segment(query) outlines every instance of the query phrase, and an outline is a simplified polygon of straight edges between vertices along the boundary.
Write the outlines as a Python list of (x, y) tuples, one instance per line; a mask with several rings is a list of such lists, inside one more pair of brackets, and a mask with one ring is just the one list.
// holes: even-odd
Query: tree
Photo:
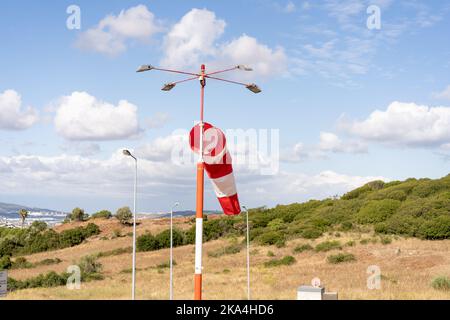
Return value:
[(25, 221), (28, 216), (29, 212), (25, 209), (21, 209), (19, 212), (20, 217), (22, 222), (22, 229), (24, 226)]
[(71, 213), (70, 219), (73, 221), (83, 221), (85, 216), (85, 214), (84, 210), (77, 207), (78, 208), (73, 209), (72, 214)]
[(133, 215), (129, 207), (124, 207), (119, 209), (118, 209), (115, 216), (120, 222), (120, 223), (125, 225), (130, 224), (131, 221), (133, 217)]

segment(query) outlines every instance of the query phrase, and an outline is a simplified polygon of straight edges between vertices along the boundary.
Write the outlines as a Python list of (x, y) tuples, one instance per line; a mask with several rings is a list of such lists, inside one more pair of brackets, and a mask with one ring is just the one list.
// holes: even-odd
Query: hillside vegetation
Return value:
[[(351, 295), (354, 288), (345, 284), (347, 277), (358, 271), (363, 284), (368, 264), (379, 264), (397, 278), (402, 279), (402, 269), (394, 267), (398, 263), (409, 262), (411, 268), (421, 270), (417, 280), (430, 296), (438, 287), (447, 298), (450, 281), (448, 266), (450, 230), (450, 175), (440, 179), (411, 179), (386, 183), (379, 181), (371, 182), (344, 195), (339, 199), (314, 200), (269, 208), (262, 207), (250, 210), (252, 260), (260, 275), (264, 274), (263, 283), (264, 290), (273, 290), (276, 283), (271, 280), (278, 278), (276, 268), (285, 268), (293, 278), (297, 279), (299, 256), (303, 265), (307, 261), (315, 264), (311, 270), (306, 263), (302, 272), (306, 284), (315, 276), (329, 277), (330, 265), (342, 265), (339, 270), (345, 274), (333, 274), (341, 280), (335, 282), (329, 278), (336, 288), (346, 290), (346, 297), (363, 297)], [(97, 298), (118, 297), (126, 296), (121, 285), (130, 274), (130, 262), (122, 258), (131, 256), (131, 226), (127, 219), (112, 219), (111, 212), (105, 211), (89, 216), (82, 209), (76, 208), (66, 223), (53, 229), (48, 229), (45, 224), (36, 222), (30, 228), (18, 229), (0, 228), (0, 269), (10, 269), (10, 291), (38, 292), (26, 290), (51, 290), (42, 288), (62, 287), (67, 279), (66, 267), (72, 263), (81, 266), (82, 281), (98, 280), (84, 285), (92, 289), (91, 294)], [(204, 240), (207, 251), (204, 265), (213, 267), (215, 275), (227, 278), (226, 274), (232, 272), (223, 263), (227, 263), (245, 275), (244, 264), (233, 262), (233, 256), (240, 257), (243, 253), (246, 227), (245, 214), (235, 217), (229, 217), (221, 215), (205, 217), (204, 228)], [(166, 281), (158, 275), (164, 274), (164, 268), (167, 264), (166, 250), (170, 244), (168, 219), (139, 220), (137, 245), (138, 251), (138, 273)], [(177, 257), (178, 269), (184, 271), (178, 280), (189, 286), (193, 255), (193, 245), (195, 238), (195, 218), (176, 219), (173, 244), (182, 255)], [(114, 296), (95, 291), (107, 280), (119, 281)], [(283, 297), (290, 297), (289, 288), (280, 288)], [(55, 289), (58, 294), (69, 297), (62, 289)], [(409, 284), (401, 282), (405, 289), (411, 290)], [(400, 280), (389, 280), (394, 287)], [(399, 285), (394, 291), (400, 294), (401, 290)], [(293, 288), (297, 283), (285, 283)], [(430, 280), (434, 281), (431, 289)]]

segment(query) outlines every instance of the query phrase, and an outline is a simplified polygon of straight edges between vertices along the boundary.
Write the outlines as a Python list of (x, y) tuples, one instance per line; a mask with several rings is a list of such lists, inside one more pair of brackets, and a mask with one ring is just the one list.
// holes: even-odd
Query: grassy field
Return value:
[[(431, 285), (432, 279), (439, 275), (450, 276), (450, 240), (428, 241), (411, 238), (390, 237), (391, 243), (381, 244), (381, 238), (371, 232), (363, 233), (327, 234), (318, 239), (312, 240), (301, 239), (288, 241), (285, 247), (279, 248), (272, 246), (251, 246), (251, 278), (252, 298), (257, 299), (295, 299), (297, 286), (309, 284), (314, 277), (319, 277), (328, 291), (338, 291), (340, 299), (450, 299), (450, 291), (441, 291), (433, 289)], [(104, 280), (82, 283), (81, 290), (70, 290), (65, 287), (19, 290), (8, 295), (8, 299), (129, 299), (131, 288), (131, 253), (122, 254), (99, 258), (103, 266)], [(239, 244), (243, 239), (227, 238), (204, 243), (204, 299), (246, 299), (246, 263), (245, 248), (237, 253), (213, 257), (215, 253), (232, 244)], [(29, 255), (25, 258), (31, 262), (38, 262), (48, 258), (58, 258), (63, 261), (59, 264), (38, 266), (34, 268), (10, 270), (9, 275), (16, 279), (26, 279), (49, 271), (64, 272), (68, 266), (79, 260), (83, 256), (131, 246), (130, 227), (121, 226), (116, 220), (99, 220), (94, 221), (101, 227), (101, 234), (77, 246), (60, 250)], [(168, 261), (169, 249), (156, 251), (137, 253), (137, 299), (167, 299), (169, 295), (169, 269), (156, 267)], [(189, 245), (174, 249), (174, 257), (177, 263), (174, 270), (174, 291), (175, 299), (193, 299), (193, 287), (194, 246)], [(367, 268), (372, 265), (381, 267), (382, 279), (380, 290), (368, 290), (367, 285)], [(321, 242), (338, 240), (342, 247), (326, 251), (307, 250), (296, 254), (293, 249), (299, 245), (308, 244), (314, 247)], [(168, 228), (168, 220), (144, 220), (138, 227), (138, 233), (142, 234), (147, 231), (158, 232)], [(352, 253), (357, 261), (333, 264), (327, 262), (327, 257), (338, 253)], [(265, 267), (264, 263), (274, 259), (279, 259), (289, 255), (295, 257), (296, 262), (288, 266)], [(176, 220), (178, 228), (189, 228), (188, 219), (181, 218)], [(58, 227), (58, 231), (74, 227), (75, 223)], [(349, 241), (353, 242), (352, 246), (346, 245)]]

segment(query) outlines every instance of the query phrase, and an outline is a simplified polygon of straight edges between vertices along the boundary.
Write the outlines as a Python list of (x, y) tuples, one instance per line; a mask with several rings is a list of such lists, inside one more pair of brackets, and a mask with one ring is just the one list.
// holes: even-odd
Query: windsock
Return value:
[[(226, 137), (222, 131), (208, 123), (203, 123), (203, 159), (206, 173), (211, 180), (215, 192), (225, 215), (239, 215), (241, 212), (232, 165), (232, 160), (226, 146)], [(199, 123), (190, 131), (190, 145), (192, 150), (196, 153), (200, 153), (200, 139), (201, 127)]]

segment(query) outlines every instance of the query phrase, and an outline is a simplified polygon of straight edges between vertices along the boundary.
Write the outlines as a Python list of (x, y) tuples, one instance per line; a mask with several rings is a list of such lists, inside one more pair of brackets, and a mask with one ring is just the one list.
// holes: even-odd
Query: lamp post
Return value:
[(194, 80), (199, 80), (201, 89), (200, 108), (200, 126), (201, 130), (199, 139), (200, 145), (200, 155), (197, 167), (196, 216), (195, 260), (194, 295), (194, 300), (202, 300), (202, 254), (203, 232), (203, 216), (204, 194), (204, 173), (205, 169), (203, 157), (204, 111), (204, 98), (206, 83), (207, 79), (217, 80), (246, 87), (249, 90), (254, 93), (260, 93), (261, 89), (255, 84), (248, 84), (212, 76), (234, 70), (248, 71), (252, 71), (252, 69), (243, 65), (239, 65), (231, 68), (208, 73), (204, 64), (200, 67), (200, 72), (188, 72), (161, 68), (150, 65), (143, 65), (138, 68), (137, 72), (144, 72), (154, 70), (186, 75), (190, 76), (183, 80), (165, 84), (162, 91), (170, 91), (179, 84)]
[(170, 300), (173, 300), (173, 210), (180, 205), (179, 204), (177, 201), (172, 207), (171, 209), (170, 216)]
[(244, 209), (246, 213), (246, 220), (247, 244), (247, 286), (248, 300), (252, 299), (251, 298), (250, 287), (250, 249), (249, 230), (249, 212), (246, 206), (243, 206)]
[(137, 206), (136, 208), (137, 202), (137, 188), (138, 166), (138, 161), (136, 157), (128, 150), (123, 150), (123, 154), (130, 157), (134, 159), (135, 163), (135, 167), (134, 188), (134, 198), (133, 203), (134, 201), (133, 212), (133, 242), (132, 263), (132, 300), (135, 300), (136, 280), (136, 214)]

